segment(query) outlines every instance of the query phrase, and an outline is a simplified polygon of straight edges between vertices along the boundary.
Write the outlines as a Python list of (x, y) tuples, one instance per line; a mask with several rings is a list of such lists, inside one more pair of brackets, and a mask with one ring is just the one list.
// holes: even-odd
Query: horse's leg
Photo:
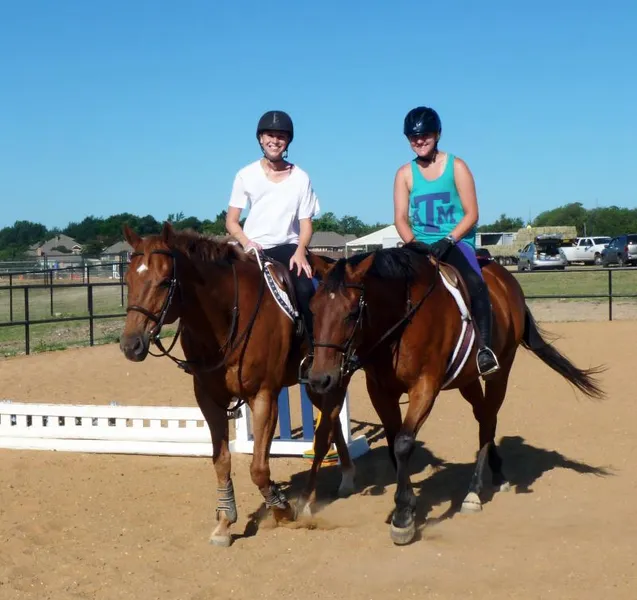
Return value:
[(397, 469), (397, 463), (394, 451), (394, 446), (396, 437), (401, 427), (402, 419), (399, 402), (401, 394), (399, 391), (391, 391), (381, 386), (378, 381), (368, 376), (366, 379), (367, 390), (373, 406), (384, 428), (387, 442), (387, 447), (390, 459), (395, 469)]
[(295, 520), (295, 514), (286, 497), (277, 484), (271, 480), (269, 461), (271, 444), (277, 424), (278, 412), (278, 393), (268, 390), (258, 392), (251, 405), (254, 443), (253, 448), (253, 455), (250, 470), (252, 480), (263, 496), (267, 508), (272, 508), (274, 516), (277, 522), (285, 520), (291, 521)]
[(487, 419), (487, 423), (485, 427), (484, 438), (482, 436), (482, 426), (481, 429), (481, 444), (482, 439), (490, 439), (488, 458), (489, 465), (492, 472), (492, 481), (493, 485), (499, 488), (499, 491), (509, 491), (510, 484), (502, 468), (502, 459), (495, 443), (495, 436), (497, 425), (497, 416), (505, 397), (512, 364), (512, 362), (502, 365), (497, 377), (494, 378), (486, 383), (486, 395), (485, 399), (488, 406), (491, 406), (491, 416)]
[(210, 535), (210, 544), (227, 547), (231, 544), (230, 526), (237, 521), (238, 516), (231, 476), (231, 454), (229, 448), (229, 432), (227, 412), (223, 407), (224, 400), (221, 390), (214, 390), (215, 398), (205, 389), (205, 383), (195, 376), (194, 381), (194, 389), (197, 400), (211, 433), (213, 452), (212, 458), (217, 477), (217, 504), (216, 513), (217, 525)]
[[(338, 415), (333, 419), (326, 417), (323, 402), (324, 396), (313, 393), (308, 387), (308, 396), (313, 404), (320, 412), (321, 416), (315, 433), (314, 446), (315, 457), (310, 472), (307, 484), (300, 501), (305, 511), (309, 511), (309, 507), (315, 498), (316, 476), (333, 440), (336, 447), (340, 462), (341, 474), (341, 481), (338, 491), (339, 497), (348, 497), (354, 492), (355, 470), (349, 451)], [(339, 414), (344, 402), (345, 389), (333, 392), (334, 398), (338, 398)], [(332, 423), (332, 437), (330, 441), (329, 432), (325, 429), (319, 429), (326, 418)], [(326, 406), (331, 406), (334, 402), (330, 400)], [(319, 450), (322, 455), (318, 460)]]
[(334, 439), (341, 460), (342, 480), (339, 489), (339, 495), (349, 492), (350, 487), (353, 493), (354, 466), (342, 431), (339, 416), (342, 408), (345, 392), (340, 388), (324, 396), (316, 397), (309, 393), (311, 400), (322, 413), (314, 435), (314, 457), (306, 485), (298, 502), (298, 508), (306, 516), (311, 516), (311, 507), (316, 499), (316, 481), (319, 469)]
[(395, 506), (390, 528), (391, 539), (395, 544), (402, 545), (410, 543), (416, 534), (415, 514), (416, 499), (410, 479), (408, 469), (408, 462), (413, 450), (416, 436), (430, 413), (433, 407), (437, 392), (427, 379), (422, 378), (415, 387), (409, 391), (409, 405), (403, 424), (396, 437), (394, 444), (394, 450), (397, 468), (397, 487), (394, 498)]
[(461, 512), (466, 513), (474, 513), (482, 510), (480, 495), (483, 485), (483, 473), (487, 459), (493, 475), (493, 483), (499, 487), (501, 491), (506, 491), (509, 485), (502, 471), (502, 461), (495, 445), (495, 434), (497, 423), (497, 414), (504, 400), (511, 364), (501, 365), (500, 371), (485, 383), (486, 392), (484, 395), (478, 379), (459, 390), (462, 394), (472, 405), (474, 415), (479, 424), (479, 452), (471, 482), (466, 496), (462, 503)]

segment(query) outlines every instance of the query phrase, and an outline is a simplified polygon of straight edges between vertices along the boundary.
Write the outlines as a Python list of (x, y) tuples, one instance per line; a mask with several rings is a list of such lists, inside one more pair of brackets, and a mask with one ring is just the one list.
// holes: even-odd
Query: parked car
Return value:
[(612, 239), (606, 236), (596, 236), (594, 237), (581, 237), (577, 238), (569, 245), (563, 245), (562, 249), (566, 257), (569, 264), (574, 262), (578, 263), (593, 264), (600, 265), (602, 251)]
[(537, 236), (533, 241), (522, 248), (518, 256), (518, 271), (532, 270), (564, 269), (568, 262), (561, 246), (565, 242), (561, 236), (547, 235)]
[(633, 265), (637, 264), (637, 234), (623, 234), (616, 237), (612, 238), (607, 247), (602, 252), (602, 264), (605, 268), (612, 264), (616, 264), (621, 267)]

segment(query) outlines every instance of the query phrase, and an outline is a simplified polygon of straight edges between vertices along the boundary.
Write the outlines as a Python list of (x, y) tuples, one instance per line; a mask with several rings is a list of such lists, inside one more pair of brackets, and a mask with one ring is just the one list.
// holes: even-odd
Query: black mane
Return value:
[(427, 245), (415, 241), (398, 248), (386, 248), (365, 253), (357, 254), (347, 259), (343, 258), (339, 259), (329, 273), (324, 283), (326, 290), (335, 292), (344, 288), (346, 275), (346, 266), (355, 267), (368, 257), (373, 254), (373, 262), (366, 274), (373, 277), (410, 283), (422, 273), (431, 264), (429, 261), (430, 251)]

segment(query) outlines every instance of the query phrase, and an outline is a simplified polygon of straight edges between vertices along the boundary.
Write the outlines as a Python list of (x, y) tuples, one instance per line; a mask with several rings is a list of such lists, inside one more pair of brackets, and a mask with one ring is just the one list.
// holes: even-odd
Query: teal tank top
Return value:
[[(464, 210), (455, 184), (454, 173), (454, 155), (448, 153), (446, 166), (440, 177), (432, 181), (425, 179), (421, 173), (414, 158), (411, 165), (413, 183), (409, 199), (409, 213), (412, 229), (416, 239), (421, 242), (431, 244), (449, 235), (464, 216)], [(476, 226), (471, 230), (462, 240), (475, 249), (476, 237)]]

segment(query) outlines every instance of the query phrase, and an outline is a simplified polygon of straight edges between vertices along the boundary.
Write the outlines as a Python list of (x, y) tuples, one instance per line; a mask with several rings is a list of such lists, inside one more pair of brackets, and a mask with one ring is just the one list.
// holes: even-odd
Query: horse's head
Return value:
[(126, 276), (128, 295), (127, 315), (123, 332), (120, 339), (120, 349), (130, 361), (143, 361), (148, 354), (150, 343), (160, 332), (164, 324), (174, 322), (178, 316), (178, 305), (176, 259), (172, 245), (174, 232), (171, 225), (166, 221), (160, 235), (154, 235), (142, 238), (125, 224), (124, 231), (125, 238), (133, 249), (131, 260)]
[(363, 280), (374, 259), (374, 255), (370, 255), (355, 264), (342, 259), (335, 263), (330, 263), (318, 257), (313, 258), (313, 266), (322, 281), (310, 303), (314, 321), (314, 355), (313, 364), (309, 374), (310, 387), (317, 393), (327, 393), (334, 388), (356, 363), (357, 358), (355, 352), (361, 329), (365, 308), (365, 302)]

